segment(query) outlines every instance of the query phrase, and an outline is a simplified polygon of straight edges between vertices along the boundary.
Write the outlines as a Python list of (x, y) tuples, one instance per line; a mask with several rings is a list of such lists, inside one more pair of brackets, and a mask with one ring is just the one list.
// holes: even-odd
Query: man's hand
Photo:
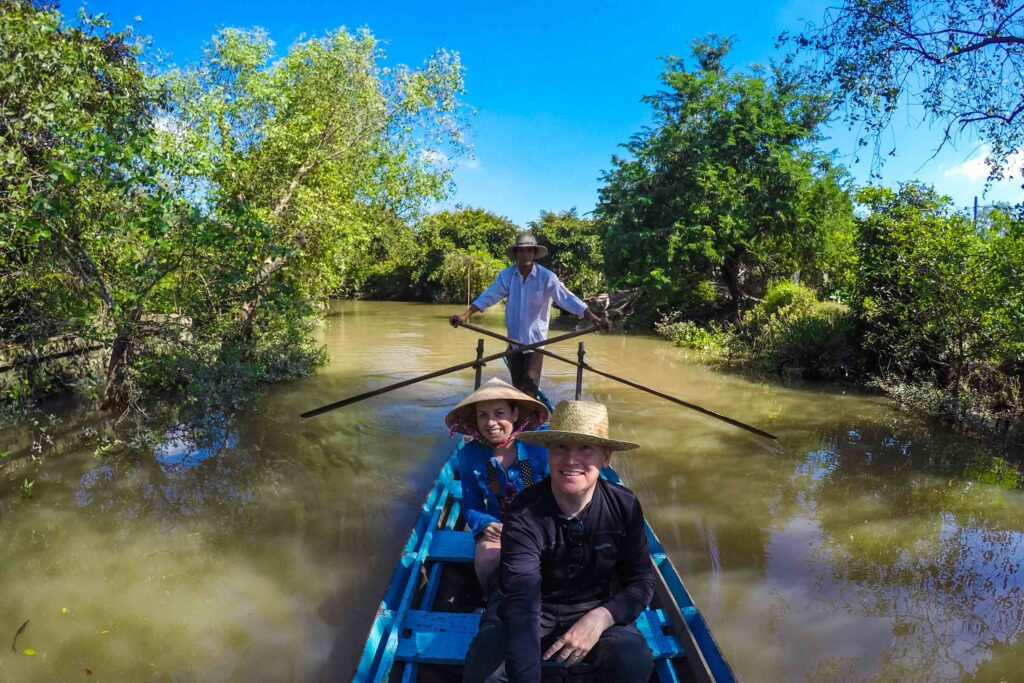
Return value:
[(486, 541), (500, 542), (502, 527), (504, 526), (500, 523), (490, 523), (483, 529), (482, 536)]
[(602, 606), (589, 611), (568, 629), (563, 635), (559, 637), (543, 655), (544, 661), (553, 657), (567, 667), (571, 667), (582, 661), (596, 644), (605, 630), (614, 624), (614, 620), (608, 610)]
[(457, 328), (461, 324), (468, 322), (471, 315), (480, 312), (480, 309), (471, 304), (463, 313), (451, 316), (448, 320), (452, 326)]
[(610, 323), (606, 317), (599, 317), (588, 308), (584, 313), (584, 317), (598, 327), (604, 332), (610, 331)]

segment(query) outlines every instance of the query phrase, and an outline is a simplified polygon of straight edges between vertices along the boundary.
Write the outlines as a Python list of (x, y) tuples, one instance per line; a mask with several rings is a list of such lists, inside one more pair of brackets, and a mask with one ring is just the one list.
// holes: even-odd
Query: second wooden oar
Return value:
[(544, 346), (591, 333), (598, 329), (596, 326), (586, 329), (574, 332), (511, 349), (476, 360), (470, 361), (383, 387), (351, 397), (302, 413), (301, 418), (310, 418), (341, 407), (425, 380), (430, 379), (512, 355), (518, 354)]
[[(535, 349), (540, 353), (577, 367), (581, 367), (593, 373), (619, 382), (691, 409), (769, 439), (776, 440), (776, 436), (765, 431), (721, 414), (620, 377), (596, 369), (585, 362), (581, 364), (576, 361), (543, 349)], [(467, 322), (459, 325), (470, 330), (496, 338), (513, 345), (521, 345), (519, 341)]]

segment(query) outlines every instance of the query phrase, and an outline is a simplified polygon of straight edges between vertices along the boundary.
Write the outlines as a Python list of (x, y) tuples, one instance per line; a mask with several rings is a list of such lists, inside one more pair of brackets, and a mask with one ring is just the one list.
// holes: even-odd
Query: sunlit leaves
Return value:
[(844, 174), (825, 157), (810, 150), (828, 113), (825, 99), (792, 76), (778, 70), (730, 71), (725, 65), (731, 41), (714, 39), (692, 44), (694, 69), (678, 58), (667, 58), (662, 78), (665, 89), (644, 99), (654, 108), (654, 126), (637, 133), (627, 145), (631, 159), (613, 158), (613, 169), (605, 174), (598, 209), (609, 275), (620, 285), (642, 287), (656, 309), (688, 308), (689, 294), (700, 281), (720, 280), (736, 306), (748, 295), (760, 292), (770, 277), (787, 277), (799, 270), (812, 281), (828, 271), (835, 277), (842, 269), (850, 248), (851, 205), (839, 183)]

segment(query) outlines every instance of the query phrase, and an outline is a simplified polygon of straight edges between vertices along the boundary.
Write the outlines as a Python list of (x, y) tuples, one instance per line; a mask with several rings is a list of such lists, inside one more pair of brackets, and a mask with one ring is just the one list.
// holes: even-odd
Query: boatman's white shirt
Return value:
[(582, 319), (588, 306), (565, 287), (554, 273), (535, 262), (525, 281), (519, 274), (517, 265), (513, 265), (501, 271), (495, 280), (472, 304), (482, 311), (506, 298), (506, 324), (509, 337), (527, 344), (538, 342), (547, 338), (551, 302)]

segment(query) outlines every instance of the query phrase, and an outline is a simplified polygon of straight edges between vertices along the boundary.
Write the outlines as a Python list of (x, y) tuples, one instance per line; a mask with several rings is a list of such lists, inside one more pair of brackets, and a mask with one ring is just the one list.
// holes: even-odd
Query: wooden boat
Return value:
[[(461, 508), (461, 486), (456, 465), (461, 442), (445, 463), (426, 500), (404, 548), (370, 630), (354, 679), (358, 682), (460, 680), (461, 668), (469, 645), (477, 631), (483, 599), (473, 571), (475, 545), (471, 532), (466, 530)], [(656, 665), (652, 679), (663, 683), (688, 681), (730, 683), (736, 679), (655, 533), (644, 522), (657, 579), (653, 602), (635, 622), (653, 653)], [(573, 676), (559, 665), (545, 666), (545, 678)], [(613, 482), (621, 483), (613, 468), (606, 468), (603, 474)]]

